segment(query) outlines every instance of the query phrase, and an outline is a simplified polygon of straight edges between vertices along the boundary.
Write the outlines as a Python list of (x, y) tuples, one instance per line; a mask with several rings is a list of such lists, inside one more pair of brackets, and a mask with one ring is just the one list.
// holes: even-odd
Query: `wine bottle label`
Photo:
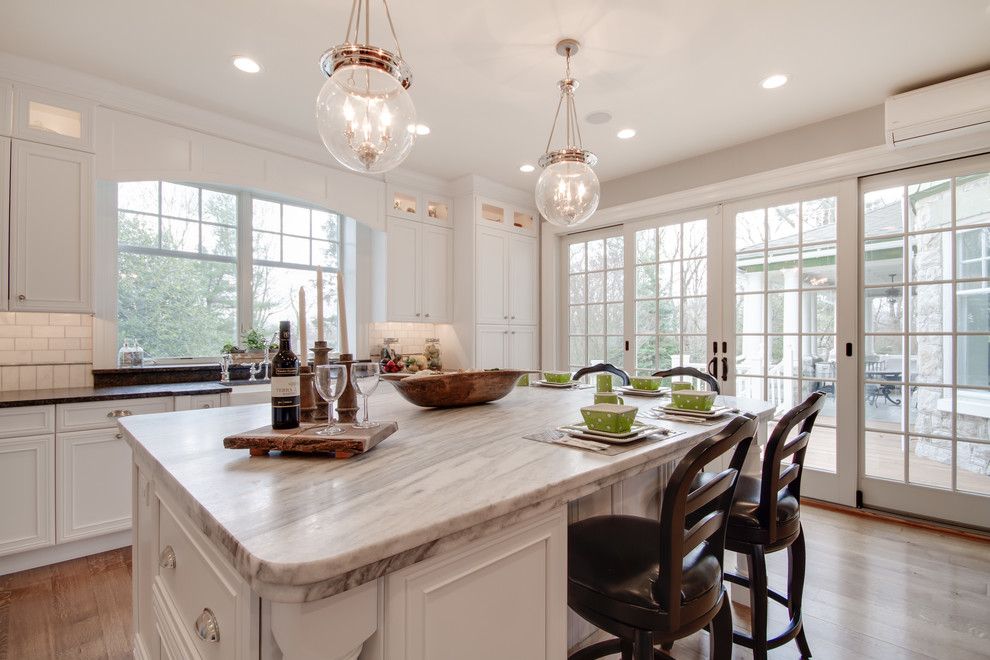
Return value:
[(300, 396), (300, 379), (297, 374), (296, 376), (274, 376), (271, 380), (271, 393), (273, 400), (283, 398), (291, 398)]

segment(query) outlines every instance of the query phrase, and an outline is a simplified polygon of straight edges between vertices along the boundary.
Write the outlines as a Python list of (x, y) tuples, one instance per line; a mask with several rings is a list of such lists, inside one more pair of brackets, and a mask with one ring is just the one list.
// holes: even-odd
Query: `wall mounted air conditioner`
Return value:
[(956, 136), (963, 132), (983, 130), (990, 130), (990, 70), (937, 84), (889, 97), (885, 102), (885, 130), (887, 143), (895, 147), (904, 146)]

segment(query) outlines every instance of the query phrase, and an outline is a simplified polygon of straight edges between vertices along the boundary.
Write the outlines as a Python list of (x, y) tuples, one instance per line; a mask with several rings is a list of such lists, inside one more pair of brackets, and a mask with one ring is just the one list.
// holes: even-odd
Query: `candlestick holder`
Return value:
[[(313, 370), (315, 374), (316, 366), (329, 364), (329, 355), (330, 349), (326, 341), (316, 341), (312, 349), (314, 357), (313, 362)], [(326, 421), (329, 417), (329, 406), (327, 402), (320, 397), (315, 397), (316, 401), (315, 405), (316, 409), (313, 416), (313, 421)]]
[(310, 369), (308, 365), (300, 367), (300, 387), (301, 409), (301, 421), (308, 422), (315, 421), (316, 405), (316, 397), (313, 384), (314, 374)]
[(341, 353), (338, 362), (346, 367), (346, 383), (344, 391), (340, 398), (338, 399), (336, 407), (338, 415), (338, 421), (342, 423), (352, 423), (356, 421), (358, 409), (357, 398), (357, 393), (351, 381), (351, 367), (355, 362), (353, 354), (347, 353)]

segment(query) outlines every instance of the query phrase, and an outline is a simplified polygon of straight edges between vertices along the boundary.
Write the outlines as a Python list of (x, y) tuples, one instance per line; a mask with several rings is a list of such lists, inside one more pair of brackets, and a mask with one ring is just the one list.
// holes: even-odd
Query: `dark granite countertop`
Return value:
[(188, 382), (186, 383), (175, 383), (102, 387), (85, 387), (33, 390), (19, 390), (0, 392), (0, 408), (24, 406), (57, 404), (122, 399), (149, 398), (153, 397), (227, 393), (231, 392), (231, 387), (215, 382)]

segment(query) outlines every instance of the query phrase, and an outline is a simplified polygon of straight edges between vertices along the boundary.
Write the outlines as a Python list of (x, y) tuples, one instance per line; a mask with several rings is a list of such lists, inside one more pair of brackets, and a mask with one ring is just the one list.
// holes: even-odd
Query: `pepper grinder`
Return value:
[(358, 411), (357, 398), (357, 393), (351, 381), (351, 368), (355, 361), (352, 353), (341, 353), (337, 362), (345, 366), (346, 374), (346, 383), (345, 388), (341, 396), (337, 401), (337, 405), (338, 421), (342, 423), (355, 423)]
[[(330, 349), (326, 341), (318, 340), (312, 349), (314, 357), (313, 362), (313, 371), (315, 375), (316, 366), (329, 364), (329, 355)], [(315, 421), (325, 421), (329, 419), (328, 408), (328, 403), (320, 397), (316, 397), (315, 408), (312, 419)]]

